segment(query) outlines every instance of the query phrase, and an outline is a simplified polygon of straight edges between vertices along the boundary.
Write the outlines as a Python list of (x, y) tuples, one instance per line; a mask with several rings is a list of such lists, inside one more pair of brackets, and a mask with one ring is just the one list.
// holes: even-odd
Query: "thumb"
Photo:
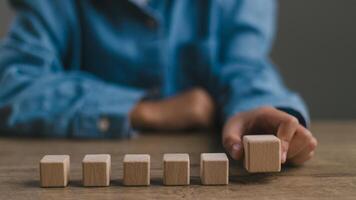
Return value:
[(241, 160), (243, 155), (242, 134), (243, 136), (243, 121), (237, 117), (232, 117), (225, 125), (223, 131), (222, 139), (223, 145), (225, 149), (230, 155), (233, 159), (237, 160)]

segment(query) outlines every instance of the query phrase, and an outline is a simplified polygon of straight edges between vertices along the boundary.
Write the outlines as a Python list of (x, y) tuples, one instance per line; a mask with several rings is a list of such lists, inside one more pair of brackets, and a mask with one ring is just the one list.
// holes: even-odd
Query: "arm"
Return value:
[(275, 29), (276, 4), (274, 0), (262, 1), (264, 0), (255, 0), (249, 1), (245, 0), (241, 0), (232, 11), (229, 22), (226, 26), (223, 37), (221, 74), (220, 79), (224, 87), (228, 87), (228, 92), (226, 106), (224, 106), (224, 116), (227, 118), (237, 113), (253, 109), (265, 105), (281, 108), (285, 108), (292, 109), (300, 113), (303, 117), (302, 121), (309, 121), (309, 117), (306, 108), (304, 104), (298, 95), (288, 90), (283, 84), (280, 77), (271, 63), (269, 59), (269, 55), (274, 37)]
[(224, 128), (223, 139), (224, 146), (233, 158), (240, 159), (242, 155), (241, 137), (245, 134), (270, 133), (276, 134), (282, 141), (282, 162), (285, 162), (287, 158), (292, 162), (300, 164), (309, 159), (313, 155), (316, 144), (316, 140), (308, 130), (303, 127), (309, 120), (306, 108), (304, 104), (298, 95), (288, 90), (283, 84), (273, 65), (271, 63), (268, 58), (274, 36), (276, 5), (275, 0), (240, 0), (236, 5), (231, 12), (224, 33), (223, 38), (220, 80), (222, 88), (227, 88), (226, 101), (220, 100), (223, 106), (223, 114), (227, 122)]
[(73, 49), (69, 45), (69, 41), (76, 42), (75, 38), (79, 31), (73, 28), (79, 27), (73, 8), (67, 1), (12, 1), (13, 6), (17, 11), (17, 16), (8, 35), (0, 45), (0, 130), (7, 133), (25, 135), (38, 135), (56, 137), (70, 136), (75, 137), (90, 137), (94, 138), (105, 137), (129, 137), (128, 126), (128, 114), (132, 108), (143, 95), (143, 91), (131, 88), (122, 87), (108, 84), (88, 74), (77, 71), (70, 72), (65, 70), (70, 65), (76, 66), (75, 63), (67, 62), (66, 58)]

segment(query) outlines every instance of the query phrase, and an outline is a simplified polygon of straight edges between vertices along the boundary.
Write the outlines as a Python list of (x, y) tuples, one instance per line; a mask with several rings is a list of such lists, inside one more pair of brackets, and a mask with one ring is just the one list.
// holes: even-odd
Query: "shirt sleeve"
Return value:
[(276, 10), (276, 2), (273, 0), (240, 0), (227, 17), (222, 38), (222, 44), (221, 69), (219, 78), (221, 91), (226, 91), (225, 95), (221, 95), (220, 101), (224, 117), (227, 118), (237, 113), (249, 110), (263, 106), (273, 106), (296, 116), (303, 125), (309, 122), (309, 116), (305, 105), (299, 95), (291, 91), (285, 87), (281, 79), (274, 66), (269, 59), (269, 55), (273, 41), (275, 32)]
[[(141, 99), (144, 94), (142, 90), (107, 83), (90, 74), (81, 71), (65, 70), (64, 58), (66, 54), (67, 45), (70, 35), (68, 20), (64, 15), (59, 15), (58, 11), (66, 10), (62, 7), (51, 8), (45, 1), (15, 1), (11, 2), (16, 9), (17, 15), (7, 36), (0, 44), (0, 132), (15, 135), (24, 135), (58, 137), (101, 138), (112, 137), (129, 137), (131, 133), (130, 124), (128, 115), (133, 106)], [(53, 1), (53, 6), (56, 7), (56, 3), (65, 1)]]

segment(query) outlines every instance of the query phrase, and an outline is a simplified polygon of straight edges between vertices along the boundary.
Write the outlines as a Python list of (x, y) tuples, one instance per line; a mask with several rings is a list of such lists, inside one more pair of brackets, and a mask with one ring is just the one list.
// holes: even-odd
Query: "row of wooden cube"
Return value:
[[(245, 154), (244, 165), (248, 172), (275, 172), (280, 171), (280, 140), (272, 135), (259, 135), (255, 136), (243, 136)], [(40, 162), (40, 178), (42, 187), (64, 187), (68, 184), (70, 159), (68, 155), (46, 155)], [(207, 185), (215, 185), (228, 184), (229, 171), (229, 161), (225, 153), (201, 153), (200, 174), (202, 184)], [(111, 156), (107, 154), (94, 154), (85, 156), (82, 162), (83, 174), (83, 186), (106, 186), (110, 185), (111, 163)], [(124, 174), (123, 179), (123, 184), (128, 186), (145, 185), (150, 185), (150, 156), (146, 154), (128, 154), (124, 156), (123, 165)], [(166, 185), (190, 185), (190, 162), (188, 154), (164, 154), (163, 159), (163, 183)]]
[[(67, 155), (45, 155), (40, 162), (40, 178), (42, 187), (65, 187), (68, 183), (69, 179), (70, 157)], [(107, 154), (92, 154), (85, 156), (82, 162), (83, 176), (83, 186), (110, 186), (111, 164), (111, 156)], [(215, 185), (228, 184), (228, 172), (229, 162), (225, 153), (203, 153), (201, 156), (201, 176), (202, 184), (210, 185), (211, 184)], [(128, 154), (124, 156), (123, 165), (123, 184), (129, 186), (141, 186), (150, 184), (150, 155), (146, 154)], [(188, 154), (164, 154), (163, 161), (163, 185), (190, 185), (190, 160)]]

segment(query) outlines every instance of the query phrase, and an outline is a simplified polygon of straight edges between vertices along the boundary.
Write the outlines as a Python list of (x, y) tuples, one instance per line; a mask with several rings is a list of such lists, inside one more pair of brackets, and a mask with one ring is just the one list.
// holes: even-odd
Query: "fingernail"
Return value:
[(282, 154), (282, 163), (285, 163), (286, 161), (287, 154), (288, 153), (284, 152)]
[(239, 151), (241, 149), (241, 145), (239, 144), (234, 144), (232, 147), (233, 151)]
[(231, 157), (236, 158), (237, 155), (241, 148), (241, 145), (239, 144), (233, 144), (232, 147), (232, 152), (233, 156)]

